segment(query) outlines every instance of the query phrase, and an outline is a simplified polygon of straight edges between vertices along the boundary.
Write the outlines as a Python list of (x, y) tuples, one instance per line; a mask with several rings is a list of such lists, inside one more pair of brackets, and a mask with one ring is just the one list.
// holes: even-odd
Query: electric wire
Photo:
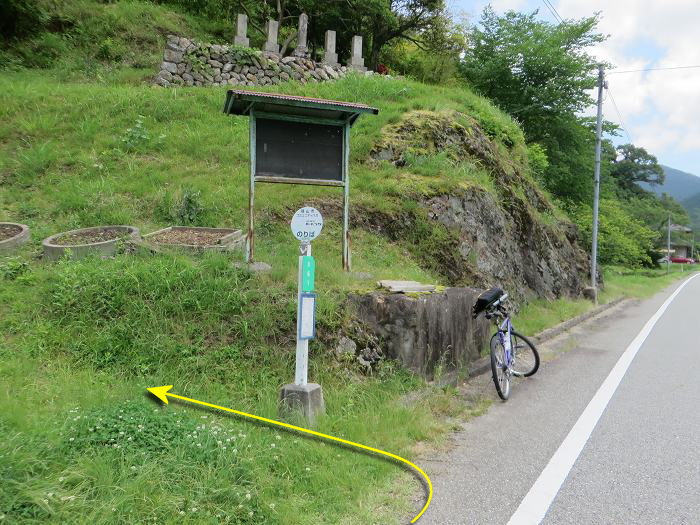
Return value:
[(656, 71), (677, 70), (688, 69), (693, 69), (700, 68), (700, 65), (690, 65), (686, 66), (680, 66), (668, 67), (652, 68), (631, 70), (617, 71), (613, 70), (606, 73), (609, 75), (629, 73), (643, 72)]
[(556, 10), (549, 0), (543, 0), (543, 2), (554, 18), (560, 23), (562, 22), (562, 18), (561, 18)]
[(628, 139), (630, 144), (633, 144), (634, 142), (631, 137), (625, 124), (620, 111), (616, 103), (613, 95), (609, 87), (607, 91), (611, 101), (619, 119), (622, 128), (626, 135)]

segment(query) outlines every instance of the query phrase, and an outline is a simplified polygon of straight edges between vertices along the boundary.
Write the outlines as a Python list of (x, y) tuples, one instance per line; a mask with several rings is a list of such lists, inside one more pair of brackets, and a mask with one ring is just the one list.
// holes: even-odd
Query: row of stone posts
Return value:
[[(298, 57), (308, 58), (309, 52), (307, 45), (308, 27), (308, 16), (303, 12), (299, 18), (299, 24), (297, 36), (297, 45), (291, 55)], [(265, 28), (267, 38), (262, 50), (266, 53), (280, 55), (280, 47), (278, 41), (278, 21), (268, 19)], [(362, 54), (362, 36), (357, 35), (352, 37), (351, 55), (347, 62), (348, 67), (362, 71), (367, 71)], [(332, 66), (338, 66), (338, 55), (336, 51), (336, 31), (327, 30), (325, 36), (325, 53), (322, 63)], [(234, 39), (234, 44), (245, 47), (249, 47), (249, 40), (247, 33), (248, 16), (244, 14), (238, 14), (237, 20), (236, 35)]]

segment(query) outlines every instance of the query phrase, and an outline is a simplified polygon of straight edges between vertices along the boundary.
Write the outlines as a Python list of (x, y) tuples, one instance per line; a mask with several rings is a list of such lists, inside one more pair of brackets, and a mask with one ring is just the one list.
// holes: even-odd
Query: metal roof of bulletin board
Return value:
[(349, 121), (351, 125), (362, 113), (378, 114), (378, 109), (362, 104), (340, 101), (252, 91), (240, 90), (228, 90), (223, 113), (231, 115), (247, 115), (252, 107), (257, 112), (323, 119), (338, 121)]

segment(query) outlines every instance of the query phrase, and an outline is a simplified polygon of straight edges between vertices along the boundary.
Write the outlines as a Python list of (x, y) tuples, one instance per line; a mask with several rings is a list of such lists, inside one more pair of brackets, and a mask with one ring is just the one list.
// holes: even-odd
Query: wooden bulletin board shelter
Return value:
[(349, 168), (350, 128), (362, 113), (377, 115), (379, 110), (363, 104), (241, 90), (228, 90), (223, 113), (231, 115), (248, 115), (250, 120), (250, 171), (248, 229), (246, 244), (246, 262), (254, 261), (254, 201), (255, 182), (331, 186), (342, 187), (344, 191), (343, 242), (343, 269), (350, 271), (349, 196)]

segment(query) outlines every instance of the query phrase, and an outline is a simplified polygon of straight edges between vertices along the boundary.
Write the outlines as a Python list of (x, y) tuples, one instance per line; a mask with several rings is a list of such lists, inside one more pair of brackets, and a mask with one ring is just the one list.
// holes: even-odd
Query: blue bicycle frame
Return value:
[(512, 341), (511, 335), (512, 329), (512, 325), (509, 316), (506, 316), (504, 320), (499, 327), (498, 332), (501, 344), (504, 350), (505, 368), (510, 370), (512, 363), (512, 349), (511, 345)]

